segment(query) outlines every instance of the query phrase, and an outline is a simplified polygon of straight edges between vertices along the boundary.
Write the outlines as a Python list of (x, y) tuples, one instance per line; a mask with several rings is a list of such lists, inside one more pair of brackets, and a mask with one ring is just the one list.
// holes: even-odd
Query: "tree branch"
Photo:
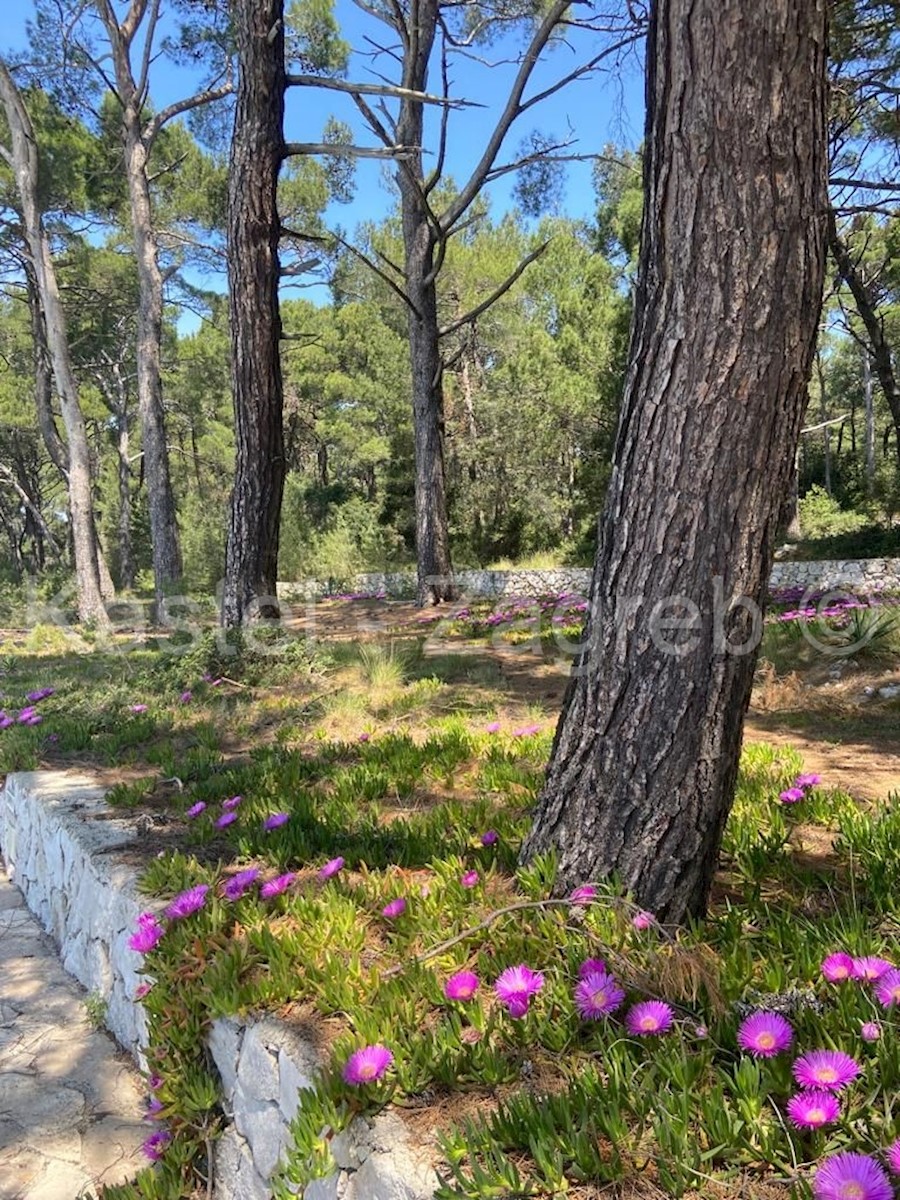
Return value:
[(488, 297), (466, 313), (439, 330), (439, 337), (444, 337), (475, 320), (509, 290), (519, 278), (528, 266), (543, 254), (549, 245), (549, 241), (546, 241), (522, 259), (515, 269), (502, 284), (497, 287)]
[(145, 140), (150, 146), (163, 127), (169, 120), (203, 105), (223, 98), (233, 92), (234, 86), (232, 79), (227, 79), (225, 83), (170, 104), (154, 116), (145, 128)]
[(287, 74), (286, 81), (288, 86), (305, 87), (314, 87), (351, 94), (370, 95), (414, 101), (420, 103), (459, 108), (466, 107), (487, 107), (480, 103), (436, 95), (405, 88), (398, 85), (369, 84), (304, 74)]
[(308, 155), (345, 155), (358, 158), (383, 159), (401, 159), (416, 154), (416, 148), (397, 145), (383, 149), (333, 143), (309, 143), (289, 142), (284, 145), (283, 152), (285, 157)]

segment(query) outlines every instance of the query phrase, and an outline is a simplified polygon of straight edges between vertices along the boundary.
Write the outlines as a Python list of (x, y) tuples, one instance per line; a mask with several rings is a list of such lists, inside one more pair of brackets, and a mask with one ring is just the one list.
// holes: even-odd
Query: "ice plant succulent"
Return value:
[(478, 990), (480, 983), (478, 976), (473, 971), (462, 970), (451, 976), (446, 982), (444, 988), (445, 997), (452, 1001), (463, 1001), (471, 999)]
[(543, 973), (534, 971), (524, 963), (504, 970), (495, 982), (494, 990), (497, 997), (507, 1010), (510, 1016), (517, 1018), (525, 1017), (532, 997), (543, 987), (544, 979)]
[(406, 908), (406, 900), (401, 897), (398, 897), (389, 902), (382, 908), (381, 912), (383, 916), (389, 919), (393, 919), (403, 914)]
[(788, 1101), (786, 1109), (789, 1120), (796, 1128), (807, 1129), (815, 1129), (836, 1121), (840, 1115), (840, 1103), (833, 1093), (821, 1090), (804, 1090), (794, 1096)]
[(242, 796), (238, 795), (235, 795), (223, 801), (222, 806), (223, 810), (227, 811), (231, 811), (237, 808), (240, 804), (242, 800)]
[(887, 1148), (886, 1156), (889, 1167), (893, 1174), (900, 1176), (900, 1137)]
[(382, 1044), (374, 1044), (362, 1048), (353, 1053), (347, 1061), (343, 1069), (342, 1076), (345, 1082), (352, 1086), (360, 1086), (377, 1081), (382, 1077), (393, 1062), (393, 1053)]
[(580, 1017), (585, 1020), (595, 1020), (608, 1016), (619, 1008), (624, 1000), (626, 994), (614, 977), (604, 971), (586, 973), (575, 987), (575, 1004)]
[(853, 978), (867, 982), (874, 982), (893, 969), (893, 964), (885, 959), (875, 956), (866, 956), (853, 959)]
[(797, 1059), (792, 1066), (793, 1076), (803, 1088), (838, 1091), (854, 1081), (861, 1072), (861, 1067), (852, 1057), (841, 1051), (835, 1050), (820, 1049), (808, 1052)]
[(141, 954), (146, 954), (153, 950), (165, 934), (165, 929), (158, 921), (156, 914), (149, 912), (143, 912), (138, 918), (138, 927), (136, 931), (127, 941), (130, 948)]
[(793, 1029), (789, 1021), (780, 1014), (767, 1011), (758, 1011), (743, 1020), (737, 1031), (737, 1042), (742, 1049), (756, 1057), (773, 1057), (789, 1048), (793, 1040)]
[(625, 1018), (625, 1025), (628, 1032), (636, 1036), (646, 1036), (663, 1035), (671, 1029), (674, 1019), (674, 1012), (670, 1005), (662, 1001), (650, 1000), (634, 1004), (627, 1012)]
[(480, 841), (483, 846), (488, 847), (497, 843), (499, 836), (498, 834), (494, 829), (490, 829), (481, 834)]
[(570, 893), (569, 898), (570, 903), (574, 905), (588, 904), (597, 897), (597, 888), (590, 884), (577, 887)]
[(162, 1157), (168, 1144), (171, 1139), (171, 1134), (165, 1130), (159, 1130), (147, 1138), (142, 1145), (142, 1150), (145, 1155), (150, 1161), (155, 1162), (159, 1161)]
[(280, 827), (287, 823), (290, 815), (285, 812), (276, 812), (268, 816), (263, 822), (263, 827), (265, 831), (270, 831)]
[(241, 898), (257, 879), (260, 873), (259, 868), (249, 868), (238, 872), (225, 883), (223, 893), (226, 899), (235, 901)]
[(605, 960), (600, 958), (590, 958), (582, 962), (579, 967), (579, 979), (583, 979), (590, 974), (601, 974), (607, 972), (607, 966)]
[(826, 957), (821, 964), (821, 971), (824, 978), (829, 982), (842, 982), (854, 977), (854, 960), (850, 955), (844, 952), (836, 952)]
[(632, 919), (632, 924), (635, 929), (641, 931), (649, 929), (655, 922), (655, 917), (653, 913), (648, 911), (639, 911)]
[(234, 810), (223, 812), (214, 823), (216, 828), (222, 829), (227, 827), (237, 820), (237, 814)]
[(462, 875), (460, 882), (464, 888), (471, 888), (476, 886), (479, 881), (479, 873), (475, 870), (470, 870)]
[(873, 1043), (879, 1040), (881, 1036), (881, 1026), (876, 1022), (863, 1022), (860, 1029), (860, 1034), (863, 1040), (869, 1043)]
[(805, 797), (805, 792), (801, 787), (793, 786), (779, 793), (779, 799), (784, 804), (793, 804), (803, 800)]
[(205, 802), (199, 801), (186, 810), (186, 816), (189, 818), (194, 818), (200, 815), (206, 810), (207, 806)]
[(872, 1156), (846, 1151), (832, 1155), (821, 1162), (813, 1180), (812, 1189), (815, 1200), (893, 1200), (893, 1188), (883, 1167)]

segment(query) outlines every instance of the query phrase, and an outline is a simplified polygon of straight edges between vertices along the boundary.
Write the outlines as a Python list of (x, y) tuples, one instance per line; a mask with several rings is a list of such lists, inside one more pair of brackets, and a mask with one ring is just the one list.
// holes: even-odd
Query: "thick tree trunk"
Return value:
[(838, 232), (834, 210), (828, 206), (828, 244), (840, 274), (849, 287), (869, 340), (872, 364), (888, 404), (894, 425), (896, 449), (900, 471), (900, 389), (894, 371), (890, 345), (886, 337), (882, 320), (877, 311), (876, 303), (858, 266), (854, 261), (849, 249)]
[[(435, 254), (436, 232), (429, 217), (424, 196), (423, 143), (423, 103), (407, 99), (401, 103), (396, 137), (400, 145), (417, 148), (398, 165), (396, 176), (400, 191), (405, 263), (405, 290), (409, 301), (408, 326), (410, 350), (415, 451), (415, 492), (417, 579), (417, 601), (420, 605), (433, 604), (455, 597), (450, 554), (444, 454), (444, 402), (436, 289)], [(427, 88), (428, 66), (436, 34), (439, 11), (438, 0), (421, 0), (417, 12), (418, 18), (404, 60), (403, 87), (423, 93)]]
[(161, 357), (163, 314), (163, 278), (159, 263), (159, 253), (153, 223), (147, 164), (148, 154), (140, 129), (140, 112), (130, 108), (125, 113), (126, 162), (139, 284), (139, 303), (137, 329), (137, 391), (151, 536), (155, 590), (158, 612), (163, 612), (164, 597), (176, 590), (182, 578), (182, 562), (180, 553), (175, 502), (170, 475), (162, 388)]
[(22, 208), (22, 216), (46, 331), (47, 346), (68, 440), (68, 495), (76, 575), (78, 611), (81, 619), (106, 626), (108, 618), (101, 594), (96, 535), (94, 526), (89, 449), (77, 385), (71, 365), (65, 319), (49, 245), (37, 199), (39, 192), (39, 159), (37, 145), (30, 119), (13, 80), (4, 64), (0, 61), (0, 95), (9, 124), (16, 184)]
[(787, 487), (802, 420), (820, 309), (825, 253), (826, 159), (825, 118), (826, 1), (658, 0), (652, 10), (647, 55), (646, 197), (636, 304), (623, 409), (591, 589), (586, 646), (570, 682), (546, 780), (523, 857), (555, 849), (559, 865), (557, 891), (614, 874), (642, 906), (673, 922), (704, 910), (734, 787), (760, 629), (752, 608), (764, 599), (779, 505)]
[(283, 0), (233, 0), (232, 9), (240, 66), (229, 176), (228, 209), (228, 239), (232, 380), (235, 413), (236, 469), (226, 555), (222, 623), (229, 627), (278, 614), (276, 591), (279, 528), (285, 471), (283, 420), (283, 384), (280, 358), (279, 267), (278, 249), (280, 228), (276, 199), (278, 175), (283, 156), (283, 125), (285, 85)]
[(875, 425), (873, 380), (870, 357), (865, 347), (861, 348), (864, 393), (865, 435), (865, 463), (866, 495), (871, 498), (874, 494), (875, 488)]
[(129, 460), (129, 432), (127, 412), (123, 410), (118, 417), (117, 444), (118, 468), (117, 473), (119, 499), (118, 526), (119, 552), (119, 573), (121, 586), (125, 589), (133, 589), (135, 582), (135, 571), (131, 525), (132, 517), (131, 490), (131, 474)]

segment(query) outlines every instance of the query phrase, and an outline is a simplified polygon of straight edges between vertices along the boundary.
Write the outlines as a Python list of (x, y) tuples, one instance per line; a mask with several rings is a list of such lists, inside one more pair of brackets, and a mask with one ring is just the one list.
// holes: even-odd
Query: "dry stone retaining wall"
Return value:
[[(885, 591), (900, 592), (900, 558), (804, 562), (780, 561), (774, 564), (770, 580), (771, 590), (793, 587), (825, 591), (836, 587), (867, 593)], [(591, 570), (584, 568), (560, 568), (555, 570), (459, 571), (455, 578), (463, 597), (522, 597), (556, 595), (567, 592), (586, 597), (590, 584)], [(413, 572), (360, 574), (354, 578), (351, 595), (384, 595), (391, 599), (409, 598), (415, 594), (416, 578)], [(325, 581), (308, 580), (278, 583), (278, 594), (288, 601), (299, 602), (321, 598), (333, 591)]]
[[(145, 1067), (142, 1051), (147, 1046), (147, 1024), (142, 1006), (133, 999), (141, 959), (126, 943), (148, 901), (137, 892), (135, 871), (122, 851), (141, 838), (135, 820), (119, 816), (105, 804), (103, 791), (89, 778), (65, 771), (9, 774), (0, 797), (0, 845), (10, 877), (23, 893), (27, 904), (58, 944), (64, 967), (90, 991), (106, 1002), (107, 1025), (121, 1045)], [(270, 1200), (269, 1180), (290, 1140), (289, 1124), (297, 1111), (301, 1090), (309, 1087), (322, 1062), (313, 1039), (272, 1018), (215, 1020), (207, 1044), (221, 1078), (223, 1105), (229, 1122), (216, 1148), (215, 1200)], [(399, 1115), (385, 1111), (372, 1120), (360, 1118), (331, 1142), (337, 1171), (305, 1187), (303, 1200), (431, 1200), (437, 1183), (426, 1148), (414, 1144)]]

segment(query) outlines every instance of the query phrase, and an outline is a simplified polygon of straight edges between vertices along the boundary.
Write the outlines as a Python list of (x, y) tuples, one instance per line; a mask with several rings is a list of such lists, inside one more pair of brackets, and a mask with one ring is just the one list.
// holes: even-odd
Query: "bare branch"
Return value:
[(305, 87), (314, 87), (351, 94), (380, 96), (413, 101), (425, 104), (440, 105), (459, 108), (466, 107), (487, 107), (480, 103), (431, 94), (388, 84), (369, 84), (304, 74), (287, 74), (286, 81), (288, 86)]
[(383, 159), (401, 159), (415, 155), (418, 148), (397, 145), (383, 149), (333, 143), (307, 143), (292, 142), (285, 143), (283, 152), (285, 157), (308, 155), (345, 155), (358, 158)]
[(142, 61), (137, 85), (137, 92), (140, 105), (143, 106), (147, 98), (149, 87), (149, 72), (152, 59), (152, 50), (156, 27), (159, 18), (160, 0), (152, 0), (151, 8), (143, 50)]
[(497, 287), (489, 296), (464, 315), (456, 319), (439, 330), (439, 336), (443, 337), (474, 321), (489, 308), (511, 288), (529, 265), (542, 255), (550, 244), (546, 241), (522, 259), (515, 269), (502, 284)]
[(229, 78), (223, 84), (205, 90), (190, 97), (184, 98), (169, 105), (156, 114), (147, 125), (145, 129), (145, 138), (149, 145), (153, 142), (163, 126), (172, 119), (196, 108), (223, 98), (234, 91), (234, 82)]

